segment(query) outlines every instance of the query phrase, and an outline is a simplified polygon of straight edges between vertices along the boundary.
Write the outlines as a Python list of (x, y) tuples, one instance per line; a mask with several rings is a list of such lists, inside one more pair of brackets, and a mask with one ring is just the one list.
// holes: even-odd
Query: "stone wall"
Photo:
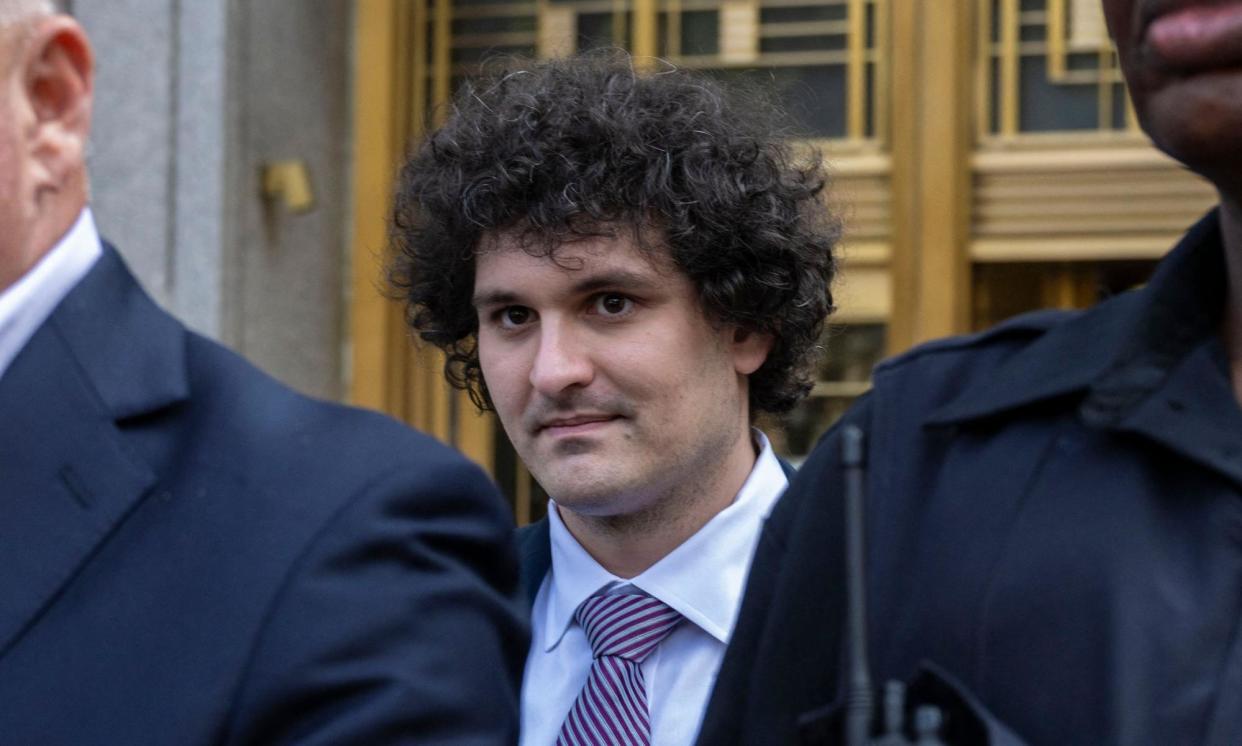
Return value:
[[(69, 7), (92, 35), (98, 67), (94, 131), (90, 156), (95, 214), (103, 236), (117, 246), (153, 296), (193, 328), (236, 349), (275, 376), (308, 393), (332, 399), (342, 396), (348, 209), (351, 8), (348, 0), (74, 0)], [(260, 192), (262, 164), (286, 158), (306, 161), (316, 201), (313, 211), (296, 216), (265, 200)]]

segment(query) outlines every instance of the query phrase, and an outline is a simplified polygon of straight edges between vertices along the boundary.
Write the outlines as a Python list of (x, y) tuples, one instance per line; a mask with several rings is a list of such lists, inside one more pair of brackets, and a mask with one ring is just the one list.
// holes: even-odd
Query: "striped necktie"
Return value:
[(573, 704), (558, 736), (557, 746), (650, 746), (651, 730), (645, 682), (640, 665), (684, 618), (662, 602), (650, 596), (623, 593), (591, 596), (575, 611), (575, 618), (584, 630), (592, 649), (594, 659), (586, 683)]

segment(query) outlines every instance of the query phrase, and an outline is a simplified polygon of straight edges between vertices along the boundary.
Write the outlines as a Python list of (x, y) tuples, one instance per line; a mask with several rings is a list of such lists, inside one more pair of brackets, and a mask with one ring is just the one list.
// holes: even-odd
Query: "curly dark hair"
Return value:
[(517, 230), (528, 253), (552, 258), (558, 246), (584, 236), (611, 234), (625, 226), (660, 239), (646, 250), (666, 250), (695, 285), (708, 320), (771, 335), (775, 341), (765, 363), (748, 378), (751, 412), (787, 412), (810, 391), (820, 332), (832, 306), (833, 251), (841, 225), (822, 198), (827, 179), (819, 153), (795, 154), (787, 143), (785, 121), (768, 96), (757, 90), (726, 89), (711, 78), (674, 68), (636, 74), (630, 57), (611, 51), (503, 68), (463, 85), (444, 125), (428, 137), (400, 172), (393, 221), (394, 258), (389, 278), (407, 305), (407, 319), (416, 334), (447, 352), (445, 375), (453, 385), (467, 390), (480, 409), (493, 408), (479, 366), (476, 335), (478, 322), (472, 303), (476, 252), (484, 234)]

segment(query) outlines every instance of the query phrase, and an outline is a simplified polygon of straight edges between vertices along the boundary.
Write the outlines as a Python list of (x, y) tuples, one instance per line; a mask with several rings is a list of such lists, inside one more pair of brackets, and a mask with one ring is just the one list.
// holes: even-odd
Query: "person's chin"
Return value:
[(1234, 173), (1242, 163), (1242, 69), (1209, 73), (1168, 81), (1147, 99), (1143, 120), (1144, 128), (1160, 149), (1207, 178), (1217, 181), (1217, 172)]
[(610, 457), (607, 451), (595, 448), (584, 448), (576, 449), (565, 444), (558, 444), (539, 455), (538, 461), (533, 465), (528, 461), (532, 473), (550, 496), (560, 504), (594, 504), (616, 492), (617, 470), (617, 460), (615, 456)]
[(612, 515), (618, 513), (617, 496), (624, 491), (623, 486), (605, 475), (588, 474), (559, 474), (554, 478), (549, 479), (544, 486), (550, 496), (563, 508), (583, 516), (600, 517)]

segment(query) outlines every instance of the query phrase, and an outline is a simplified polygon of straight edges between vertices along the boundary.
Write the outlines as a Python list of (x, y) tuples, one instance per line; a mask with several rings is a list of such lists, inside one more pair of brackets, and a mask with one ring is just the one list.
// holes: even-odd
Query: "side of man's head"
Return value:
[(1102, 0), (1107, 21), (1116, 44), (1135, 109), (1145, 130), (1160, 148), (1216, 184), (1221, 192), (1242, 200), (1242, 3), (1236, 1), (1206, 0)]
[[(635, 509), (642, 500), (712, 467), (713, 453), (747, 435), (750, 417), (757, 411), (785, 412), (807, 394), (817, 338), (831, 306), (832, 253), (839, 227), (821, 200), (825, 177), (818, 156), (799, 160), (789, 151), (768, 102), (740, 97), (703, 77), (672, 69), (636, 75), (629, 58), (610, 53), (547, 62), (494, 75), (463, 90), (446, 124), (429, 138), (402, 172), (394, 220), (400, 255), (394, 277), (408, 299), (410, 322), (421, 338), (446, 350), (449, 381), (468, 389), (479, 407), (495, 409), (521, 457), (560, 504), (603, 515)], [(622, 493), (638, 502), (617, 504)]]
[(49, 15), (59, 10), (58, 5), (50, 0), (0, 0), (0, 28), (39, 15)]
[(55, 4), (39, 0), (0, 0), (0, 291), (12, 284), (42, 257), (74, 223), (87, 198), (85, 153), (90, 127), (94, 60), (86, 34), (72, 18), (55, 14)]

